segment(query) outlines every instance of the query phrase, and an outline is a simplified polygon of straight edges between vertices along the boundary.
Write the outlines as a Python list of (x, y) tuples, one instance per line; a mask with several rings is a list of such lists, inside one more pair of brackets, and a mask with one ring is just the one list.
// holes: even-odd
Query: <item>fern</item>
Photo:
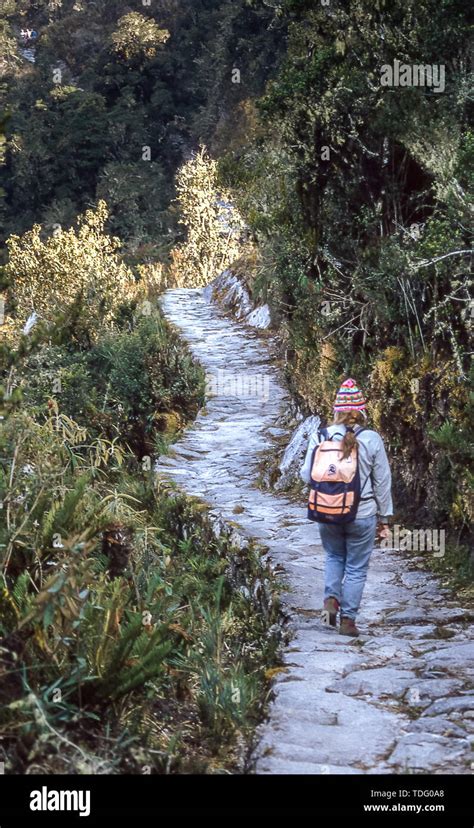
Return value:
[[(127, 625), (115, 647), (112, 657), (103, 676), (93, 682), (92, 689), (94, 695), (98, 698), (104, 698), (108, 697), (114, 699), (141, 685), (150, 678), (159, 674), (163, 668), (163, 660), (173, 647), (173, 640), (166, 641), (162, 640), (168, 629), (166, 625), (160, 625), (150, 635), (143, 630), (142, 620), (140, 615)], [(129, 664), (132, 661), (136, 663)]]
[(89, 481), (89, 474), (83, 474), (78, 480), (73, 489), (67, 492), (62, 503), (56, 513), (53, 525), (53, 531), (61, 532), (73, 527), (75, 514), (78, 506), (84, 495), (85, 488)]
[(39, 536), (39, 541), (41, 545), (46, 545), (50, 543), (54, 530), (54, 526), (57, 513), (60, 507), (60, 503), (57, 501), (53, 501), (48, 511), (44, 515), (41, 522), (41, 526)]
[(29, 590), (30, 578), (29, 573), (25, 570), (17, 579), (11, 591), (11, 593), (19, 613), (22, 614), (26, 611), (29, 601)]
[(142, 685), (147, 681), (159, 675), (163, 670), (163, 661), (173, 647), (173, 641), (168, 641), (155, 648), (140, 665), (128, 671), (119, 682), (118, 686), (111, 693), (111, 697), (115, 699)]

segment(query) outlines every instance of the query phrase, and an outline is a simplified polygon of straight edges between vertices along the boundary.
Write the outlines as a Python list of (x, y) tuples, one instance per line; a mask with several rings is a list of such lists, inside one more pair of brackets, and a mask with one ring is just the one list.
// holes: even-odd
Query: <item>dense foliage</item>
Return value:
[[(277, 641), (270, 630), (278, 606), (256, 600), (255, 582), (268, 584), (265, 595), (272, 595), (271, 576), (254, 548), (235, 549), (223, 533), (217, 540), (202, 505), (174, 495), (157, 481), (153, 463), (204, 402), (204, 374), (157, 310), (153, 282), (127, 280), (115, 249), (117, 241), (105, 235), (99, 212), (85, 216), (78, 237), (72, 230), (41, 242), (42, 227), (10, 241), (11, 254), (7, 270), (14, 305), (2, 347), (4, 378), (0, 448), (0, 494), (3, 518), (0, 534), (0, 712), (1, 758), (8, 772), (153, 772), (246, 770), (254, 727), (261, 716), (267, 682), (265, 672), (275, 656)], [(39, 312), (38, 319), (21, 329), (28, 309), (25, 296)]]
[[(0, 182), (6, 193), (3, 208), (5, 235), (26, 231), (36, 222), (52, 230), (56, 224), (68, 225), (98, 197), (106, 201), (110, 212), (110, 230), (134, 250), (146, 244), (148, 257), (165, 256), (183, 235), (174, 209), (169, 210), (176, 170), (202, 140), (209, 145), (222, 132), (222, 144), (239, 129), (236, 107), (251, 91), (262, 92), (265, 77), (276, 61), (275, 45), (279, 35), (268, 28), (273, 18), (272, 9), (239, 1), (195, 0), (172, 0), (147, 7), (122, 0), (98, 0), (92, 4), (77, 0), (2, 0), (0, 38), (2, 45), (0, 100), (7, 113), (7, 160)], [(39, 32), (34, 66), (19, 54), (19, 31), (25, 24)], [(241, 83), (233, 83), (231, 71), (234, 59), (241, 73)], [(248, 44), (249, 33), (255, 41)]]
[[(235, 190), (240, 209), (253, 228), (260, 257), (254, 272), (254, 291), (269, 299), (286, 340), (290, 380), (306, 408), (328, 417), (335, 389), (343, 376), (355, 375), (369, 396), (371, 419), (389, 444), (395, 474), (397, 518), (433, 528), (447, 527), (453, 548), (460, 554), (462, 574), (467, 575), (467, 553), (473, 516), (472, 415), (472, 164), (473, 160), (471, 43), (472, 35), (466, 5), (458, 0), (392, 2), (365, 0), (325, 4), (288, 0), (277, 4), (277, 20), (288, 29), (288, 45), (279, 70), (256, 103), (260, 116), (260, 134), (221, 160), (223, 180)], [(387, 87), (381, 84), (381, 69), (397, 60), (408, 65), (442, 65), (446, 75), (443, 90), (421, 85)]]

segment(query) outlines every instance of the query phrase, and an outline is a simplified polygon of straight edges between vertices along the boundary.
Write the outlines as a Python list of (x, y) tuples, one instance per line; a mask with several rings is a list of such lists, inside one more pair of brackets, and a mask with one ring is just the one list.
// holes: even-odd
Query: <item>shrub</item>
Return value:
[(9, 260), (5, 270), (10, 283), (18, 321), (23, 324), (33, 312), (50, 324), (54, 324), (61, 312), (79, 310), (80, 321), (88, 338), (97, 340), (102, 326), (109, 327), (113, 324), (116, 307), (121, 301), (125, 301), (134, 290), (134, 281), (132, 273), (120, 260), (118, 252), (120, 245), (119, 240), (104, 233), (108, 214), (105, 202), (99, 202), (96, 212), (89, 210), (78, 220), (78, 231), (72, 228), (66, 231), (61, 229), (43, 241), (40, 224), (20, 237), (13, 235), (7, 241)]

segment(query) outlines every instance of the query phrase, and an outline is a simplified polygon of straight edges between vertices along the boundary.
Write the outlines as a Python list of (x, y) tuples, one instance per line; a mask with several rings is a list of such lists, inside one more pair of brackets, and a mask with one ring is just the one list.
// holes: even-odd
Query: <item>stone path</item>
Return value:
[(474, 739), (474, 647), (470, 612), (454, 603), (413, 554), (374, 550), (358, 623), (362, 633), (360, 639), (349, 639), (324, 626), (320, 618), (324, 559), (316, 525), (307, 522), (304, 504), (300, 508), (284, 496), (258, 490), (255, 485), (260, 452), (270, 449), (275, 436), (281, 436), (281, 417), (289, 402), (270, 346), (254, 331), (226, 317), (209, 299), (209, 289), (169, 289), (160, 300), (166, 317), (176, 326), (208, 374), (224, 371), (256, 384), (265, 393), (246, 397), (230, 396), (228, 387), (222, 385), (174, 449), (174, 457), (160, 457), (156, 470), (213, 506), (224, 518), (238, 523), (243, 534), (265, 544), (273, 565), (283, 569), (287, 590), (283, 595), (283, 605), (293, 637), (284, 655), (286, 669), (277, 676), (268, 720), (259, 728), (259, 744), (254, 761), (257, 774), (300, 773), (471, 773), (474, 768), (471, 744)]

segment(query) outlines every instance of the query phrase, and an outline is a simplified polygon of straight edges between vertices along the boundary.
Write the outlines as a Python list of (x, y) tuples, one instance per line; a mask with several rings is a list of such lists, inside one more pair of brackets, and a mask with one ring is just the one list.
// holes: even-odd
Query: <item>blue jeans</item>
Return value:
[(324, 598), (334, 597), (339, 601), (341, 609), (341, 615), (355, 620), (360, 604), (365, 583), (371, 554), (374, 547), (377, 521), (377, 516), (373, 516), (357, 519), (345, 525), (319, 524), (321, 540), (326, 553), (325, 586)]

